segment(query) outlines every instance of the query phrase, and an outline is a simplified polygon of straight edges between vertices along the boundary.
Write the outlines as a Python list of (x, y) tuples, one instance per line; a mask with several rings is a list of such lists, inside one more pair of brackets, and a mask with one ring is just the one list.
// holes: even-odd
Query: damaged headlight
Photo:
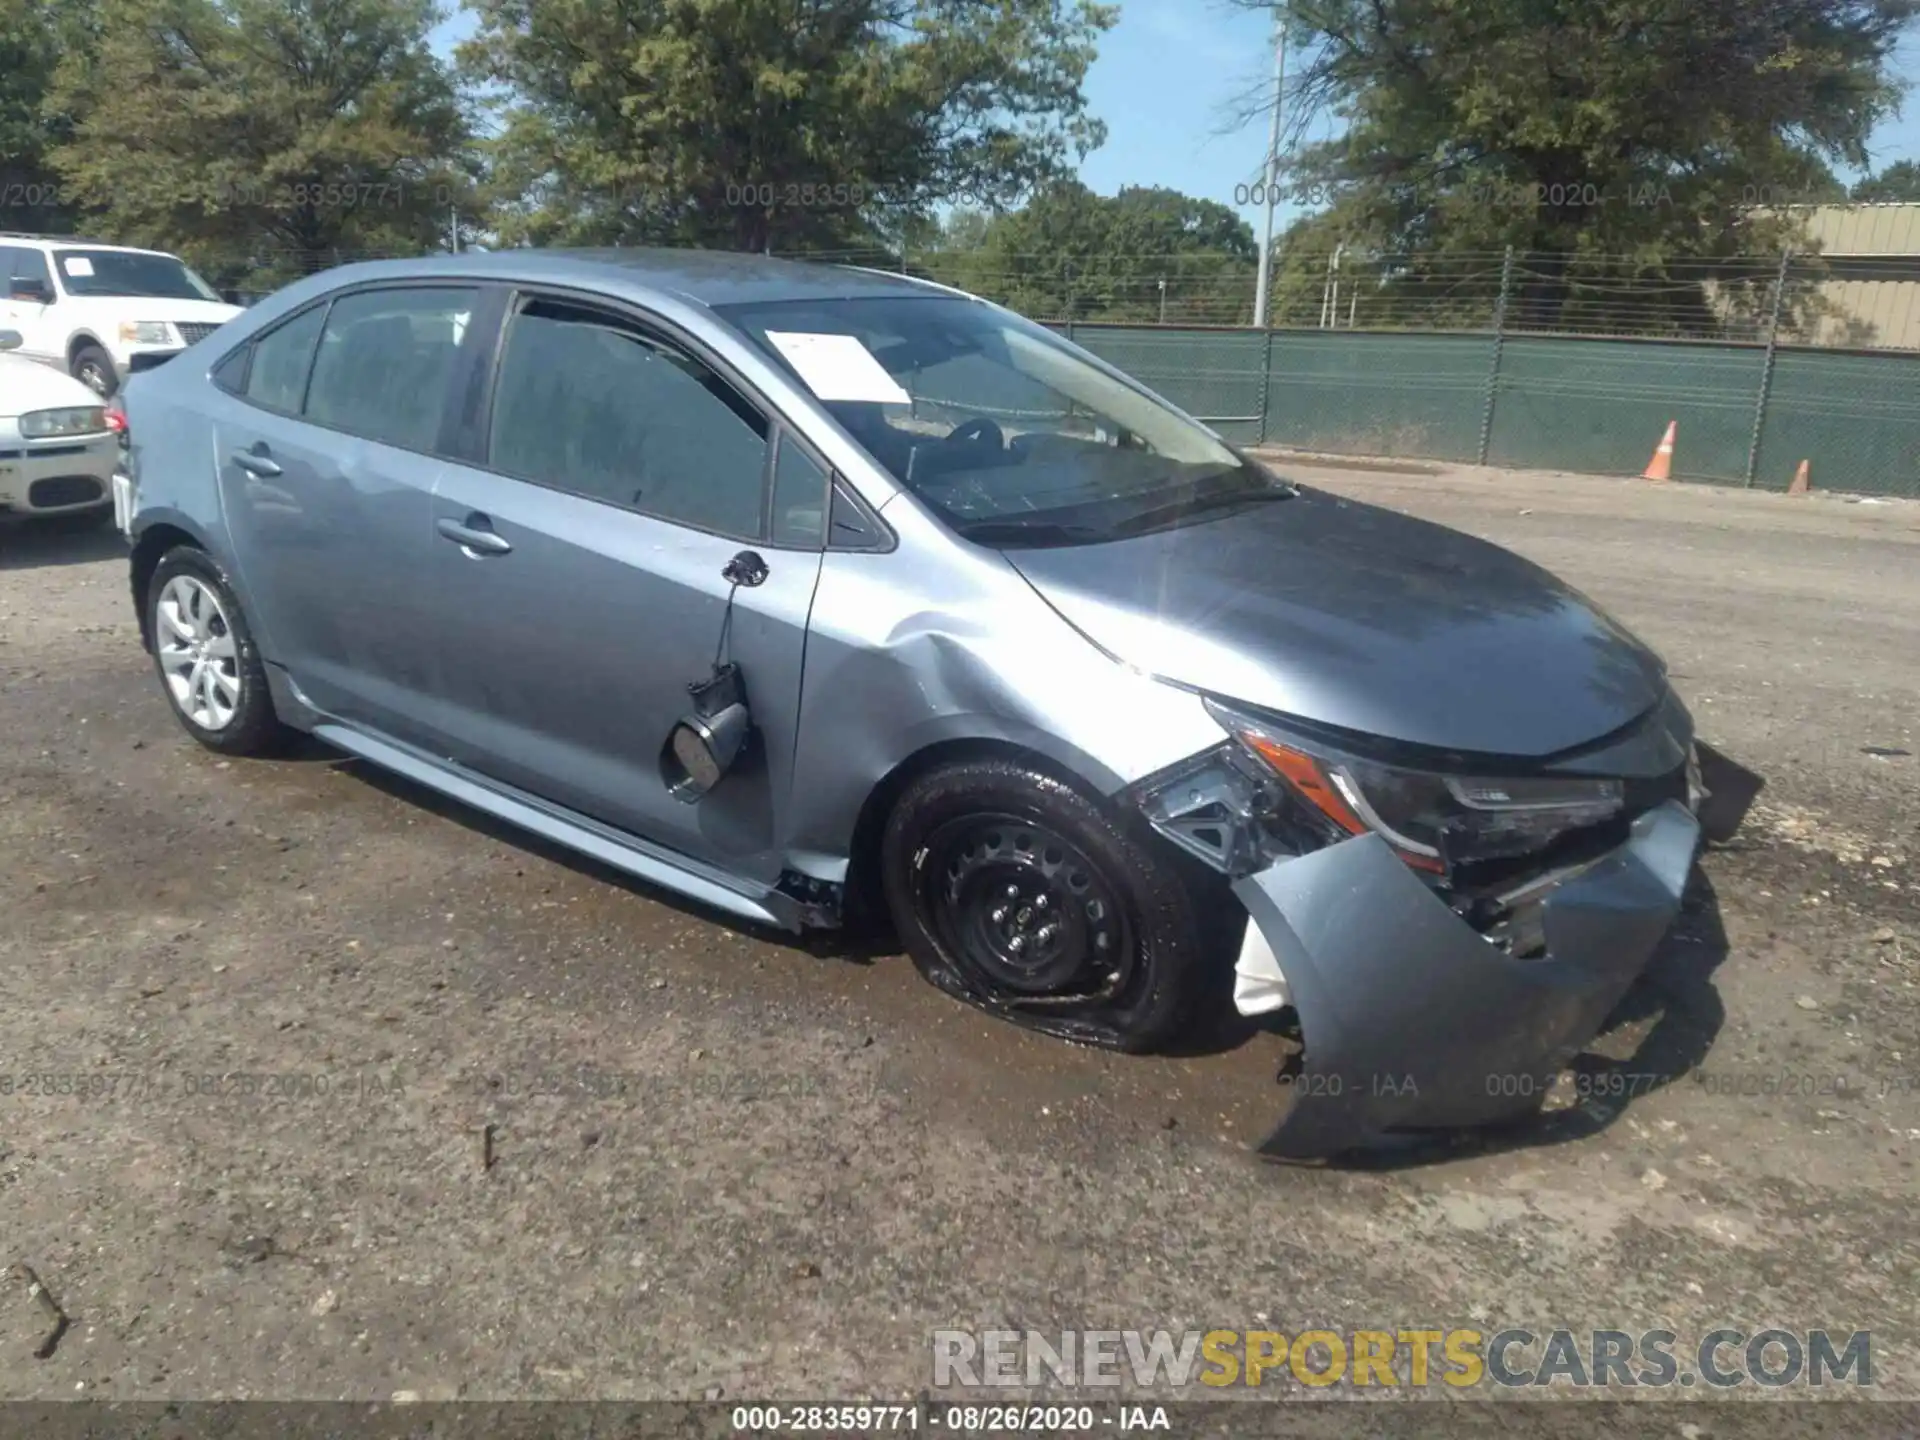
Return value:
[(1618, 779), (1546, 776), (1504, 778), (1449, 774), (1392, 765), (1294, 734), (1209, 700), (1208, 709), (1238, 744), (1144, 788), (1138, 800), (1156, 829), (1229, 874), (1244, 874), (1280, 855), (1297, 854), (1371, 831), (1386, 840), (1410, 867), (1435, 877), (1451, 876), (1459, 866), (1515, 860), (1544, 852), (1564, 837), (1605, 824), (1623, 814), (1626, 788)]
[(1495, 777), (1451, 775), (1389, 765), (1297, 737), (1210, 701), (1209, 711), (1246, 749), (1270, 767), (1343, 838), (1373, 831), (1389, 842), (1412, 868), (1441, 876), (1457, 865), (1523, 857), (1543, 850), (1567, 833), (1595, 827), (1621, 814), (1625, 803), (1624, 783), (1616, 779), (1547, 776)]

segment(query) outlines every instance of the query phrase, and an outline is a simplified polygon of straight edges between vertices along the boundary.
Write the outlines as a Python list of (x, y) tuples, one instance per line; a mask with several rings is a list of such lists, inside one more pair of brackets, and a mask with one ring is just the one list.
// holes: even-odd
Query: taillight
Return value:
[(105, 417), (108, 428), (116, 434), (122, 449), (129, 444), (128, 422), (123, 402), (118, 394), (107, 401), (105, 408)]

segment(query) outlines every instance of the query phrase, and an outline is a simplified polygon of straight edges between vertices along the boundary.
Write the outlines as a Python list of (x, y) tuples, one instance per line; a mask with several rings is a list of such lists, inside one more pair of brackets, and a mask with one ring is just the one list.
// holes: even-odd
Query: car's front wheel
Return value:
[(280, 751), (292, 734), (278, 721), (261, 658), (232, 589), (218, 565), (204, 552), (181, 545), (159, 560), (148, 587), (148, 628), (155, 665), (177, 720), (200, 744), (224, 754), (263, 755)]
[(896, 802), (882, 841), (882, 879), (895, 926), (921, 973), (948, 993), (1018, 1022), (1080, 1041), (1136, 1052), (1163, 1047), (1187, 1026), (1208, 983), (1210, 956), (1191, 881), (1170, 855), (1047, 771), (1014, 757), (995, 757), (949, 764), (911, 780)]
[(71, 359), (70, 374), (104, 399), (111, 399), (119, 387), (118, 377), (111, 358), (105, 350), (97, 345), (87, 344), (78, 348)]

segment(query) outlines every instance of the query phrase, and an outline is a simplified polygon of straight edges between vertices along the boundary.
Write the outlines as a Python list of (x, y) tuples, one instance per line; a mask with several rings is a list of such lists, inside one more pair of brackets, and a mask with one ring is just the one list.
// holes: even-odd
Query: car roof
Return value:
[(89, 250), (151, 255), (177, 259), (171, 252), (116, 244), (79, 236), (58, 236), (0, 232), (0, 247), (11, 246), (15, 247), (76, 248)]
[(682, 249), (616, 247), (595, 249), (517, 249), (354, 264), (324, 273), (343, 284), (378, 279), (471, 277), (636, 289), (671, 295), (709, 307), (797, 300), (845, 299), (893, 295), (923, 297), (959, 294), (941, 285), (859, 267), (794, 261), (747, 253)]

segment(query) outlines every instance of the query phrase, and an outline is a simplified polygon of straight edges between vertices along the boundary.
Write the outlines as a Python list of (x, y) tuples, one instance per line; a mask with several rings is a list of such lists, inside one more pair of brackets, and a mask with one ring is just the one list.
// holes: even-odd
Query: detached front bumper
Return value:
[(1407, 1131), (1477, 1126), (1518, 1118), (1537, 1108), (1560, 1070), (1590, 1040), (1649, 959), (1678, 912), (1701, 832), (1687, 806), (1672, 801), (1639, 817), (1625, 846), (1556, 882), (1538, 902), (1547, 951), (1538, 958), (1516, 959), (1484, 938), (1449, 909), (1376, 835), (1368, 834), (1280, 863), (1234, 884), (1264, 947), (1251, 936), (1239, 966), (1240, 1007), (1253, 1013), (1289, 1002), (1297, 1013), (1305, 1044), (1304, 1069), (1289, 1083), (1293, 1107), (1261, 1150), (1287, 1160), (1323, 1158)]

